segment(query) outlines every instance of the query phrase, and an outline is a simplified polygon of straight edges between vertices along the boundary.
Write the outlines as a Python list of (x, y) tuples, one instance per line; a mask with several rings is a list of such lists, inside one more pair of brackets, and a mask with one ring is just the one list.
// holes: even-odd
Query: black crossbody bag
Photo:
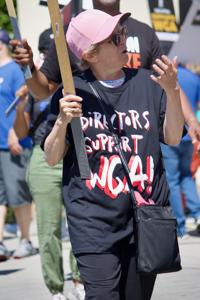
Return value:
[(88, 83), (92, 91), (106, 116), (110, 132), (111, 132), (123, 166), (130, 192), (130, 196), (132, 201), (134, 220), (134, 232), (137, 250), (136, 254), (137, 264), (137, 272), (144, 274), (155, 274), (173, 272), (182, 270), (177, 236), (177, 223), (175, 218), (172, 213), (171, 207), (167, 206), (147, 205), (138, 206), (130, 176), (130, 171), (126, 161), (126, 159), (122, 149), (120, 146), (120, 139), (116, 134), (105, 106), (99, 94), (92, 83)]

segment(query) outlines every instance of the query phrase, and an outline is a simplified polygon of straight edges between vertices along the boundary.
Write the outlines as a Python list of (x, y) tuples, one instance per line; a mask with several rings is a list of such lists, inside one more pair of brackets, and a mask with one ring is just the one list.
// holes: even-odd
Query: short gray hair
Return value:
[[(83, 71), (87, 70), (90, 66), (89, 62), (87, 60), (83, 59), (82, 59), (79, 64), (79, 67), (81, 71)], [(84, 50), (84, 54), (93, 53), (91, 52), (96, 52), (98, 47), (98, 44), (94, 44), (96, 45), (91, 45), (85, 52)]]

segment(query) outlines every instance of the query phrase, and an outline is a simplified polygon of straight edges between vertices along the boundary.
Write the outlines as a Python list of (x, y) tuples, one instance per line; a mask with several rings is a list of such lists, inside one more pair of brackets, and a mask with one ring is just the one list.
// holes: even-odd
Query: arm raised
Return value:
[(165, 142), (170, 145), (177, 145), (181, 141), (183, 130), (184, 122), (184, 118), (182, 110), (180, 95), (180, 88), (177, 79), (177, 70), (175, 66), (176, 64), (176, 57), (172, 62), (163, 54), (161, 59), (156, 59), (154, 66), (153, 64), (153, 69), (157, 72), (158, 76), (151, 75), (152, 80), (159, 84), (165, 91), (167, 96), (166, 112), (163, 130)]

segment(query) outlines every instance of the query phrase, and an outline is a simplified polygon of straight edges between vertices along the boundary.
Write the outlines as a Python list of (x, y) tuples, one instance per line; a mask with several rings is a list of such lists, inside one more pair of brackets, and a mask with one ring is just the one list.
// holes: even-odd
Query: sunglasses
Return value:
[(127, 38), (128, 34), (128, 31), (126, 26), (121, 26), (123, 27), (120, 27), (119, 31), (115, 33), (114, 33), (109, 37), (108, 42), (112, 42), (115, 46), (119, 46), (122, 42), (123, 40)]

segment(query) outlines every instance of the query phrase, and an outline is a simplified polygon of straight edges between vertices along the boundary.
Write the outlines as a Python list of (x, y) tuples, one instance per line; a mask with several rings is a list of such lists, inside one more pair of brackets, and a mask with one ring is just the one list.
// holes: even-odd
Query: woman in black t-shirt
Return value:
[[(63, 158), (63, 192), (67, 213), (70, 236), (73, 252), (77, 259), (80, 273), (83, 280), (86, 292), (86, 299), (105, 300), (149, 300), (151, 296), (156, 276), (143, 276), (136, 273), (135, 247), (133, 231), (133, 217), (132, 206), (124, 171), (108, 123), (108, 117), (114, 127), (115, 133), (120, 137), (120, 143), (130, 169), (130, 175), (139, 205), (147, 205), (153, 202), (159, 205), (168, 205), (169, 192), (162, 163), (160, 147), (160, 141), (173, 145), (179, 143), (182, 135), (184, 121), (181, 108), (176, 70), (173, 63), (165, 55), (152, 66), (158, 77), (143, 69), (135, 70), (123, 68), (128, 59), (126, 48), (126, 28), (120, 25), (130, 14), (121, 14), (113, 17), (99, 10), (87, 10), (71, 20), (67, 33), (67, 42), (72, 52), (81, 60), (83, 65), (87, 70), (74, 78), (76, 95), (62, 96), (62, 88), (58, 90), (52, 99), (48, 123), (49, 133), (44, 142), (44, 148), (47, 162), (52, 166), (56, 164)], [(86, 150), (91, 171), (91, 178), (86, 180), (81, 179), (78, 166), (70, 124), (72, 118), (80, 117), (85, 140)], [(103, 110), (101, 104), (92, 91), (89, 83), (93, 85), (99, 93), (107, 112)]]

